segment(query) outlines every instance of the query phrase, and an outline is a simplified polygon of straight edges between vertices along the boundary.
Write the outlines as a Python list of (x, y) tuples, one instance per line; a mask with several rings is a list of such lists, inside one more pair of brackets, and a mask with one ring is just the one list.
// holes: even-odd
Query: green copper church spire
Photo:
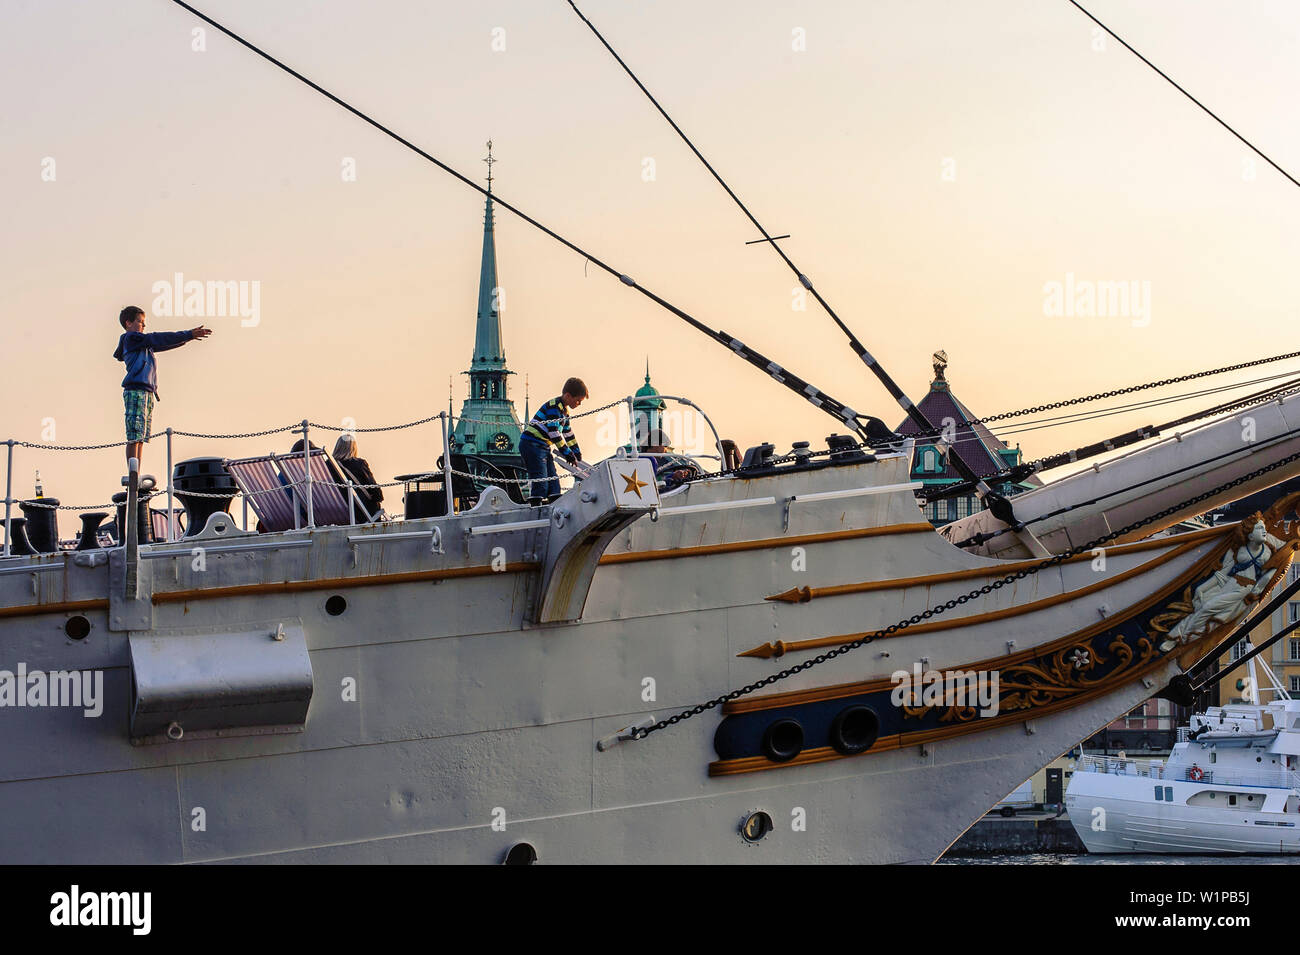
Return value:
[[(471, 383), (476, 371), (497, 371), (504, 369), (505, 361), (500, 322), (501, 291), (498, 284), (494, 234), (494, 221), (491, 191), (493, 178), (492, 165), (497, 161), (492, 155), (492, 141), (487, 141), (488, 155), (485, 160), (488, 167), (488, 195), (486, 200), (479, 286), (475, 344), (471, 372)], [(473, 394), (479, 389), (472, 389)]]
[(506, 368), (500, 317), (503, 295), (498, 281), (494, 234), (493, 200), (491, 194), (493, 164), (498, 161), (492, 156), (492, 141), (487, 141), (488, 195), (486, 200), (474, 348), (469, 370), (469, 393), (455, 426), (453, 440), (457, 453), (480, 455), (497, 464), (512, 464), (519, 462), (518, 445), (521, 427), (507, 388), (508, 376), (514, 373)]

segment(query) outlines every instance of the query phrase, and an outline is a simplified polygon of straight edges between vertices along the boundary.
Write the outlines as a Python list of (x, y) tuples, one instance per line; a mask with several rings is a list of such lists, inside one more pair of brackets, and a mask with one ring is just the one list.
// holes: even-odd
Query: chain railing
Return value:
[[(247, 499), (263, 494), (280, 493), (285, 488), (301, 489), (307, 511), (307, 527), (315, 526), (313, 484), (325, 483), (340, 488), (367, 490), (403, 486), (413, 481), (430, 480), (441, 475), (447, 498), (447, 513), (453, 513), (453, 477), (484, 485), (508, 485), (521, 488), (535, 483), (534, 479), (487, 475), (452, 467), (452, 437), (456, 421), (496, 426), (502, 422), (456, 415), (444, 411), (400, 424), (372, 427), (344, 427), (315, 422), (305, 418), (295, 423), (248, 432), (214, 433), (182, 430), (171, 427), (149, 434), (147, 440), (165, 437), (167, 476), (166, 488), (167, 542), (179, 537), (174, 504), (177, 494), (194, 498), (244, 498), (247, 512)], [(411, 479), (372, 483), (322, 481), (306, 466), (303, 480), (283, 483), (275, 488), (245, 491), (234, 494), (176, 490), (173, 457), (173, 439), (179, 437), (206, 440), (244, 440), (289, 433), (301, 435), (304, 449), (312, 448), (309, 435), (311, 429), (343, 434), (372, 434), (401, 431), (435, 422), (439, 422), (442, 434), (443, 466)], [(12, 508), (21, 501), (13, 496), (13, 456), (15, 448), (52, 452), (81, 452), (123, 448), (127, 441), (75, 445), (8, 439), (6, 445), (6, 477), (3, 557), (12, 556)], [(626, 405), (629, 415), (629, 442), (635, 455), (638, 413), (635, 409), (636, 395), (626, 395), (600, 406), (569, 415), (570, 419), (586, 418)], [(21, 500), (25, 507), (59, 511), (81, 512), (104, 510), (112, 511), (118, 506), (112, 502), (86, 505), (48, 504), (37, 498)], [(678, 402), (696, 411), (710, 427), (720, 456), (723, 448), (716, 429), (704, 411), (687, 398), (662, 394), (661, 400)], [(567, 484), (580, 479), (576, 474), (558, 474), (554, 480)]]
[[(439, 421), (442, 433), (443, 467), (420, 476), (424, 481), (441, 474), (447, 498), (447, 514), (453, 511), (452, 479), (457, 477), (477, 483), (522, 487), (534, 483), (533, 479), (486, 475), (451, 467), (451, 435), (456, 421), (497, 426), (502, 422), (456, 415), (445, 411), (395, 425), (360, 428), (329, 425), (304, 419), (296, 423), (254, 431), (234, 433), (205, 433), (169, 428), (150, 434), (148, 438), (166, 437), (168, 541), (174, 540), (177, 533), (174, 503), (173, 437), (182, 437), (209, 440), (241, 440), (287, 433), (301, 434), (305, 449), (310, 447), (309, 432), (311, 428), (344, 434), (372, 434), (400, 431)], [(124, 447), (125, 441), (77, 445), (25, 441), (11, 438), (6, 441), (5, 537), (3, 557), (12, 556), (12, 506), (19, 502), (12, 493), (14, 447), (34, 450), (80, 452)], [(1124, 394), (1294, 357), (1300, 352), (1064, 401), (968, 421), (966, 427)], [(713, 472), (700, 471), (700, 479), (714, 479), (742, 472), (743, 468), (725, 466), (726, 456), (719, 433), (708, 415), (688, 398), (672, 395), (657, 395), (658, 400), (677, 402), (697, 412), (711, 430), (718, 459), (724, 466)], [(636, 409), (637, 395), (626, 395), (600, 406), (567, 416), (571, 419), (587, 418), (624, 405), (628, 411), (629, 447), (637, 454), (637, 423), (648, 416)], [(847, 446), (769, 457), (761, 463), (766, 467), (869, 447), (863, 442), (853, 442)], [(77, 512), (116, 508), (115, 503), (84, 505), (46, 504), (36, 499), (22, 501), (28, 507)], [(308, 526), (314, 526), (312, 483), (319, 483), (308, 466), (303, 482), (308, 514)], [(377, 489), (404, 485), (410, 481), (397, 481), (368, 484), (326, 482), (359, 489)], [(1269, 400), (1252, 397), (1238, 403), (1219, 407), (1218, 411), (1233, 410)], [(185, 491), (188, 497), (229, 497), (233, 495)], [(570, 474), (559, 474), (554, 480), (565, 483), (575, 479)], [(245, 499), (268, 491), (239, 491)], [(286, 482), (281, 487), (297, 486)]]
[[(166, 487), (167, 542), (177, 539), (178, 531), (174, 502), (176, 495), (198, 498), (244, 498), (246, 515), (248, 499), (264, 494), (281, 493), (287, 488), (296, 490), (301, 487), (306, 506), (308, 527), (314, 526), (314, 498), (311, 484), (320, 482), (306, 466), (303, 480), (283, 483), (274, 488), (217, 493), (188, 490), (180, 492), (176, 491), (173, 461), (173, 437), (182, 437), (206, 440), (243, 440), (285, 433), (301, 434), (304, 451), (311, 449), (310, 428), (343, 433), (376, 433), (404, 430), (437, 421), (441, 422), (444, 468), (421, 475), (422, 480), (441, 474), (448, 487), (448, 510), (451, 510), (449, 435), (448, 421), (455, 419), (446, 411), (395, 425), (365, 428), (331, 426), (303, 419), (296, 423), (249, 432), (211, 433), (180, 430), (171, 427), (149, 434), (146, 441), (161, 437), (166, 439), (167, 482)], [(49, 443), (9, 439), (4, 442), (6, 449), (6, 472), (3, 558), (12, 556), (12, 509), (20, 500), (13, 496), (13, 454), (15, 446), (39, 451), (70, 452), (93, 451), (125, 447), (126, 441), (79, 445)], [(36, 497), (20, 501), (25, 507), (57, 511), (112, 511), (118, 506), (113, 503), (85, 505), (49, 504)], [(355, 488), (393, 487), (406, 483), (401, 480), (380, 484), (350, 484)], [(330, 481), (329, 484), (345, 488), (349, 484)]]

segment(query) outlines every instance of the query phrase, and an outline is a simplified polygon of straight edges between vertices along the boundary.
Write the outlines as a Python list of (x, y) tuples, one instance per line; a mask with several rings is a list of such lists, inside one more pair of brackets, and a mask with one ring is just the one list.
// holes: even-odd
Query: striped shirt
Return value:
[(553, 443), (561, 455), (571, 460), (581, 460), (581, 450), (571, 430), (569, 418), (561, 397), (556, 397), (539, 407), (523, 431), (523, 435), (543, 443)]

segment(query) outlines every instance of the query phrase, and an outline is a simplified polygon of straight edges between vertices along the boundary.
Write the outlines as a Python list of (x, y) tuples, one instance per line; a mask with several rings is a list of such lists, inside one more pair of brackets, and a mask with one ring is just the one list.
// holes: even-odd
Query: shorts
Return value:
[(130, 443), (148, 441), (151, 424), (151, 417), (155, 402), (155, 397), (151, 392), (136, 390), (124, 390), (126, 440)]

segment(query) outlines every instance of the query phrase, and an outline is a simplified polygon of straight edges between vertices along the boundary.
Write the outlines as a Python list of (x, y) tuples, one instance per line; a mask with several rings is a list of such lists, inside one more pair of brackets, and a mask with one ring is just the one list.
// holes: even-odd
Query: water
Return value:
[(1149, 854), (1100, 855), (1053, 853), (1030, 853), (969, 857), (942, 858), (935, 864), (942, 865), (1063, 865), (1091, 866), (1102, 865), (1160, 865), (1164, 866), (1191, 865), (1287, 865), (1300, 864), (1300, 856), (1205, 856)]

